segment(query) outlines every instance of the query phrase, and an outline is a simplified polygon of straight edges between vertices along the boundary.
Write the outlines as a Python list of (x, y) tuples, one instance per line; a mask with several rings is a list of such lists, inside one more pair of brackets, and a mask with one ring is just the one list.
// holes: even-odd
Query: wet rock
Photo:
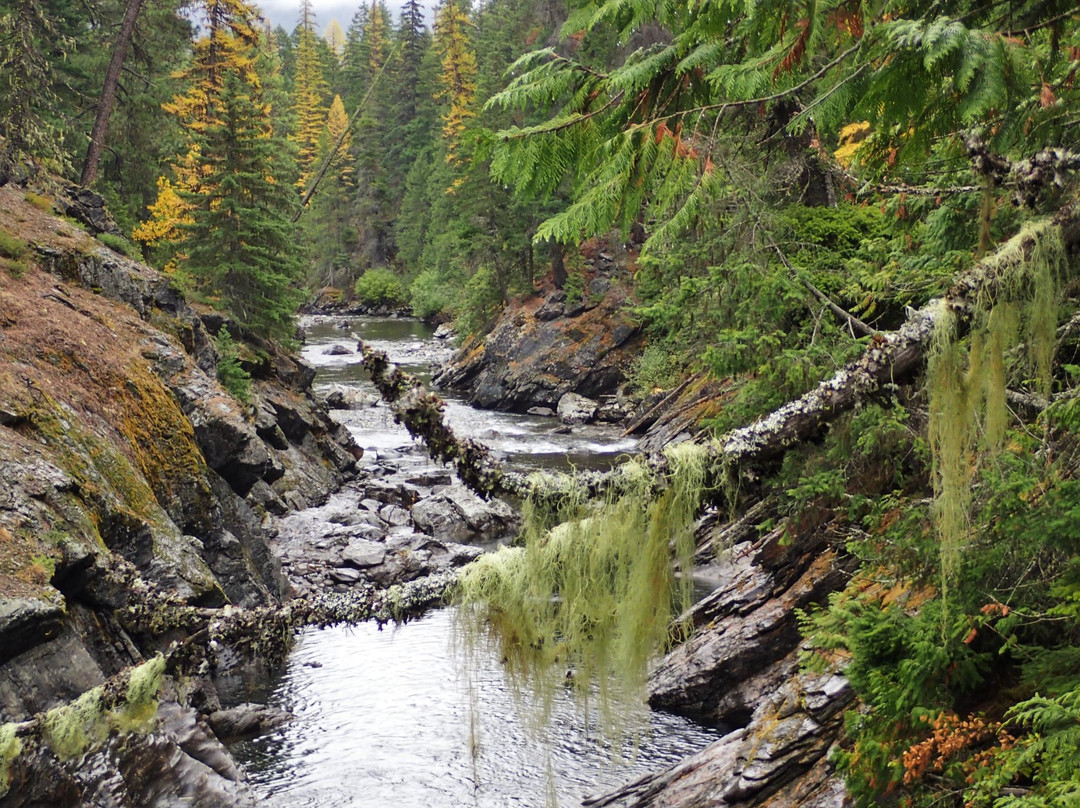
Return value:
[[(773, 596), (776, 579), (770, 580), (771, 586), (750, 584), (753, 595), (748, 596), (741, 584), (730, 587), (698, 607), (715, 615), (708, 628), (673, 650), (654, 670), (649, 683), (649, 702), (653, 707), (684, 715), (719, 726), (736, 723), (754, 696), (734, 697), (731, 691), (745, 682), (752, 682), (761, 671), (787, 656), (797, 645), (799, 636), (795, 621), (795, 610), (818, 601), (843, 584), (846, 577), (838, 566), (834, 551), (827, 551), (814, 558), (794, 582)], [(767, 595), (759, 600), (756, 594)]]
[(24, 599), (0, 598), (0, 663), (40, 644), (48, 641), (59, 632), (64, 610), (57, 604), (37, 599)]
[[(628, 296), (624, 285), (614, 285), (595, 308), (566, 311), (564, 292), (555, 292), (541, 305), (535, 300), (505, 310), (489, 335), (479, 344), (474, 341), (465, 343), (453, 360), (434, 377), (436, 387), (465, 392), (472, 404), (484, 408), (524, 412), (536, 406), (555, 408), (564, 393), (572, 392), (591, 398), (614, 392), (624, 380), (627, 369), (640, 351), (642, 340), (639, 329), (622, 310)], [(617, 345), (612, 339), (617, 332), (621, 340)]]
[(583, 804), (592, 808), (619, 806), (626, 808), (681, 808), (692, 805), (706, 805), (721, 808), (840, 808), (847, 803), (842, 781), (828, 764), (828, 753), (840, 733), (842, 711), (853, 702), (853, 694), (843, 678), (834, 674), (798, 674), (790, 678), (759, 702), (747, 726), (731, 732), (701, 752), (686, 759), (667, 770), (650, 775), (602, 797), (587, 799)]
[(323, 350), (323, 355), (333, 356), (350, 355), (354, 353), (352, 349), (345, 345), (339, 344), (335, 344)]
[(555, 411), (548, 407), (532, 407), (527, 410), (527, 414), (528, 414), (540, 417), (554, 417), (557, 415)]
[(443, 323), (438, 326), (433, 334), (434, 338), (442, 340), (454, 338), (456, 335), (456, 331), (450, 323)]
[(378, 402), (377, 398), (360, 390), (348, 388), (339, 388), (329, 393), (325, 400), (328, 408), (334, 410), (359, 410), (377, 406)]
[(589, 423), (594, 420), (599, 402), (571, 392), (563, 395), (558, 401), (557, 412), (560, 419), (563, 423), (572, 425)]
[(212, 712), (207, 717), (207, 723), (219, 740), (225, 740), (247, 736), (262, 734), (283, 725), (292, 719), (292, 714), (278, 708), (256, 703), (244, 703), (232, 708)]

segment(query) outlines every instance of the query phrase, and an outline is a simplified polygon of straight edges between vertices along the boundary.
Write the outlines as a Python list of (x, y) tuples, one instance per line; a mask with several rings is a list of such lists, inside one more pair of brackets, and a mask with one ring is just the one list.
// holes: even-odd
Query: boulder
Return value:
[(224, 740), (253, 735), (261, 734), (283, 725), (292, 719), (292, 714), (278, 708), (256, 703), (244, 703), (235, 707), (214, 711), (207, 716), (207, 723), (219, 740)]
[(340, 344), (335, 344), (323, 350), (323, 355), (334, 356), (350, 355), (355, 352), (348, 346)]
[(565, 394), (558, 400), (557, 410), (558, 416), (563, 423), (572, 425), (589, 423), (594, 420), (598, 407), (599, 402), (571, 392)]

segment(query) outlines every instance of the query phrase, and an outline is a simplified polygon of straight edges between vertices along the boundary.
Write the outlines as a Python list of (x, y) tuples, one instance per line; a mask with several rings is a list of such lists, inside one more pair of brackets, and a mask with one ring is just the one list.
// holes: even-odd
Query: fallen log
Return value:
[[(799, 398), (789, 402), (750, 425), (728, 432), (709, 448), (719, 475), (725, 470), (747, 473), (757, 466), (780, 457), (789, 447), (818, 436), (832, 420), (888, 386), (910, 376), (922, 365), (936, 326), (945, 314), (953, 315), (959, 327), (968, 325), (979, 299), (992, 296), (1017, 273), (1044, 239), (1059, 239), (1067, 252), (1075, 252), (1080, 243), (1080, 213), (1076, 204), (1069, 204), (1052, 217), (1023, 230), (960, 276), (946, 294), (911, 312), (899, 330), (872, 336), (864, 354)], [(618, 472), (552, 476), (520, 475), (505, 468), (483, 445), (471, 439), (458, 439), (442, 417), (444, 403), (414, 378), (392, 365), (384, 354), (359, 341), (358, 349), (377, 389), (413, 437), (424, 439), (432, 459), (453, 464), (461, 480), (479, 495), (558, 496), (573, 489), (594, 495), (618, 485)], [(657, 456), (649, 459), (661, 479), (667, 470), (667, 459)]]

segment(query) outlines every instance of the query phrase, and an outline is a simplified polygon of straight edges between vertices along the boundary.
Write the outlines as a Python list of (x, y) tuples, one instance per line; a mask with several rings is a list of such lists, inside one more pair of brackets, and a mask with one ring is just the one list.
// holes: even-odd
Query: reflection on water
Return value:
[[(269, 700), (295, 713), (297, 719), (268, 736), (244, 743), (235, 749), (268, 806), (309, 806), (323, 808), (427, 808), (521, 806), (540, 808), (548, 804), (553, 783), (560, 806), (576, 805), (588, 794), (598, 793), (672, 763), (715, 740), (716, 734), (680, 718), (661, 714), (643, 715), (648, 724), (639, 740), (637, 759), (617, 760), (586, 733), (581, 708), (568, 696), (557, 699), (546, 741), (539, 741), (526, 729), (495, 653), (478, 653), (471, 661), (477, 712), (470, 710), (470, 688), (453, 653), (452, 611), (442, 610), (399, 628), (380, 631), (373, 626), (306, 631)], [(478, 721), (479, 752), (475, 760), (470, 752), (470, 716)]]

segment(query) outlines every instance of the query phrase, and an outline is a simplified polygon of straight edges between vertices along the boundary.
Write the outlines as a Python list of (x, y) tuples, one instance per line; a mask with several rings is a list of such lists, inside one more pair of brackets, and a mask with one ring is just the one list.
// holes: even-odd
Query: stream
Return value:
[[(542, 734), (530, 728), (527, 709), (507, 681), (495, 650), (482, 648), (470, 656), (468, 675), (456, 643), (453, 609), (441, 609), (402, 626), (379, 629), (374, 624), (303, 631), (286, 667), (255, 697), (294, 713), (295, 719), (272, 733), (232, 746), (266, 806), (336, 808), (425, 808), (578, 805), (584, 796), (601, 793), (653, 770), (664, 768), (714, 741), (719, 734), (678, 717), (636, 709), (623, 716), (627, 740), (616, 749), (603, 743), (581, 704), (566, 693), (556, 698), (550, 722)], [(432, 366), (451, 357), (454, 345), (433, 338), (430, 329), (414, 320), (351, 317), (309, 317), (302, 321), (308, 335), (303, 357), (319, 369), (314, 387), (322, 393), (341, 385), (369, 393), (372, 406), (334, 413), (366, 451), (362, 463), (377, 471), (380, 462), (430, 465), (381, 403), (360, 367), (352, 332), (359, 335), (409, 372), (426, 379)], [(614, 426), (575, 427), (571, 434), (556, 434), (556, 419), (478, 410), (448, 397), (446, 415), (458, 435), (479, 438), (515, 468), (607, 467), (636, 445)], [(348, 347), (349, 353), (328, 354), (333, 345)]]

